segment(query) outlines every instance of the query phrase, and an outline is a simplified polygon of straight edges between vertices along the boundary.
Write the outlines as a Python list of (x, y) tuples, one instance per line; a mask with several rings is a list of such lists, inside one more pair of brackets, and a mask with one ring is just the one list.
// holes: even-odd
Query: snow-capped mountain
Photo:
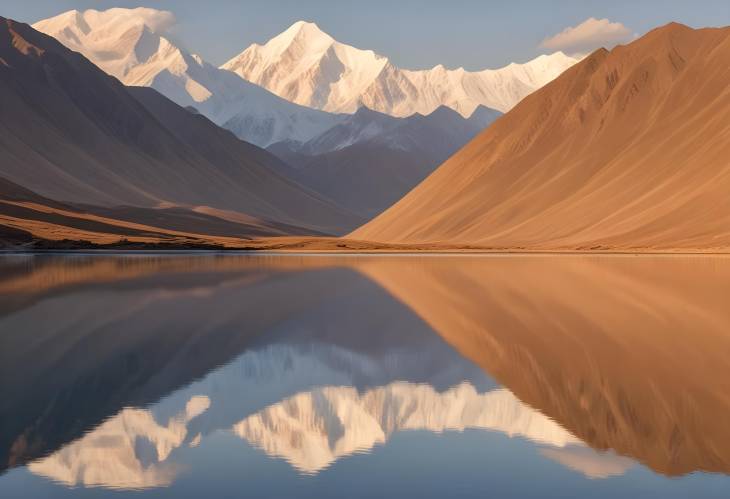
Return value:
[(523, 64), (511, 64), (503, 68), (471, 72), (461, 68), (450, 70), (439, 64), (430, 70), (406, 70), (396, 67), (385, 57), (368, 50), (362, 50), (340, 43), (324, 32), (314, 23), (299, 21), (264, 45), (254, 44), (220, 67), (234, 72), (243, 78), (259, 85), (292, 102), (326, 111), (352, 113), (362, 106), (393, 116), (404, 117), (415, 113), (428, 114), (444, 104), (466, 117), (470, 116), (480, 104), (505, 113), (524, 97), (552, 80), (578, 60), (559, 52), (542, 56)]
[(354, 145), (369, 143), (406, 152), (421, 150), (427, 151), (440, 162), (455, 152), (482, 130), (503, 114), (480, 105), (468, 119), (446, 106), (441, 106), (428, 115), (415, 114), (405, 118), (398, 118), (363, 107), (359, 108), (354, 114), (348, 115), (336, 125), (305, 143), (289, 140), (271, 145), (268, 150), (286, 160), (292, 159), (291, 154), (302, 154), (308, 156), (315, 156), (345, 149)]
[(468, 72), (462, 69), (448, 70), (440, 65), (430, 70), (412, 71), (396, 68), (386, 58), (368, 50), (362, 50), (337, 42), (314, 24), (300, 21), (264, 45), (253, 45), (219, 69), (175, 44), (168, 34), (176, 22), (173, 13), (149, 8), (113, 8), (108, 10), (70, 11), (34, 24), (34, 28), (52, 36), (71, 49), (79, 52), (127, 86), (151, 86), (182, 106), (192, 106), (217, 124), (229, 129), (240, 138), (263, 147), (284, 140), (305, 142), (338, 124), (343, 117), (334, 113), (355, 113), (362, 105), (390, 116), (405, 117), (418, 113), (426, 115), (441, 106), (448, 106), (468, 118), (481, 105), (504, 112), (525, 96), (554, 78), (577, 61), (559, 52), (522, 64), (512, 64), (502, 69)]
[(103, 70), (129, 86), (151, 86), (183, 107), (192, 106), (216, 123), (230, 129), (239, 137), (259, 146), (264, 146), (286, 139), (307, 141), (337, 123), (340, 117), (289, 102), (256, 85), (250, 83), (227, 71), (219, 69), (175, 45), (166, 34), (175, 23), (175, 16), (169, 12), (146, 8), (127, 9), (115, 8), (104, 11), (88, 10), (82, 12), (73, 10), (33, 24), (34, 28), (54, 37), (69, 48), (81, 53)]

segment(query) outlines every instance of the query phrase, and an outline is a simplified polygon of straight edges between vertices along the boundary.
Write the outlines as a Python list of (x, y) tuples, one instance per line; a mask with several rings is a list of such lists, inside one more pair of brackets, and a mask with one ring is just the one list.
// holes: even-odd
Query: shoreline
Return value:
[(223, 256), (227, 255), (250, 256), (349, 256), (372, 257), (386, 256), (390, 257), (439, 256), (492, 257), (559, 256), (619, 256), (623, 257), (662, 256), (715, 256), (730, 257), (730, 251), (678, 250), (650, 250), (645, 251), (623, 250), (468, 250), (453, 249), (449, 250), (326, 250), (305, 249), (299, 250), (256, 249), (183, 249), (153, 249), (94, 248), (80, 249), (57, 248), (59, 249), (0, 249), (0, 256), (25, 255), (35, 255), (124, 256), (143, 255), (172, 256), (177, 255), (198, 256)]
[(393, 244), (356, 240), (339, 237), (305, 236), (282, 236), (246, 239), (232, 238), (182, 238), (166, 240), (148, 238), (140, 239), (125, 238), (111, 242), (82, 239), (47, 239), (26, 234), (27, 238), (0, 237), (0, 254), (189, 254), (215, 254), (338, 255), (500, 255), (615, 255), (628, 256), (651, 255), (730, 255), (730, 248), (613, 247), (593, 244), (569, 248), (483, 247), (472, 245), (434, 243), (416, 244)]

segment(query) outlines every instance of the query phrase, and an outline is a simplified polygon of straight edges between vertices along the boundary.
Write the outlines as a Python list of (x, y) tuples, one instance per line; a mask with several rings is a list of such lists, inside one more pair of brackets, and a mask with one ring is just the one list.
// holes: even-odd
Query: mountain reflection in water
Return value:
[[(495, 435), (483, 451), (511, 455), (529, 445), (529, 465), (588, 487), (598, 479), (652, 480), (664, 493), (676, 485), (660, 477), (694, 475), (679, 483), (702, 496), (718, 490), (715, 480), (730, 472), (730, 325), (730, 260), (722, 257), (599, 257), (577, 256), (464, 257), (166, 256), (46, 256), (8, 256), (0, 260), (0, 467), (0, 492), (11, 489), (17, 474), (58, 486), (43, 491), (63, 496), (60, 486), (147, 490), (169, 487), (195, 474), (201, 458), (234, 462), (248, 451), (226, 448), (237, 441), (287, 466), (298, 477), (344, 474), (334, 464), (368, 452), (371, 460), (388, 460), (388, 447), (401, 454), (417, 444), (398, 435), (440, 434), (432, 459), (457, 459), (464, 443), (455, 436), (483, 430)], [(696, 480), (704, 475), (710, 488), (697, 489)], [(467, 491), (480, 492), (482, 483), (476, 480)], [(449, 478), (423, 475), (425, 481)]]

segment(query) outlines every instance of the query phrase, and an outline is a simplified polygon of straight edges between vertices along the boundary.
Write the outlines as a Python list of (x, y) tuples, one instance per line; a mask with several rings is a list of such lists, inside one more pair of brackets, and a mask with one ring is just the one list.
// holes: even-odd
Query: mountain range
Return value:
[(654, 30), (628, 45), (598, 50), (523, 101), (439, 167), (437, 171), (386, 212), (350, 235), (359, 239), (413, 244), (444, 243), (494, 248), (551, 249), (713, 250), (730, 247), (730, 160), (730, 73), (726, 62), (730, 56), (730, 28), (696, 29), (674, 23)]
[(450, 71), (440, 64), (429, 70), (407, 70), (396, 67), (385, 57), (368, 50), (361, 50), (336, 41), (314, 23), (300, 21), (263, 45), (254, 44), (220, 67), (234, 72), (243, 78), (259, 85), (290, 101), (325, 111), (352, 113), (362, 106), (393, 116), (405, 117), (415, 113), (428, 114), (440, 106), (448, 106), (468, 118), (480, 104), (505, 113), (527, 95), (553, 79), (578, 60), (559, 52), (542, 56), (523, 64), (511, 64), (503, 68), (471, 72), (460, 68)]
[[(6, 189), (24, 198), (25, 205), (2, 202), (4, 221), (10, 224), (26, 216), (36, 224), (47, 223), (48, 234), (54, 232), (55, 223), (76, 217), (77, 228), (90, 229), (90, 218), (99, 214), (86, 207), (76, 209), (87, 214), (83, 216), (72, 215), (62, 208), (35, 205), (28, 192), (59, 202), (110, 208), (126, 207), (128, 213), (137, 210), (135, 221), (149, 224), (131, 231), (137, 235), (150, 234), (150, 225), (165, 227), (167, 210), (175, 210), (176, 218), (185, 214), (187, 232), (207, 231), (211, 217), (228, 224), (227, 235), (239, 237), (268, 234), (336, 233), (358, 225), (360, 219), (274, 171), (279, 159), (266, 151), (239, 140), (204, 117), (181, 108), (152, 89), (127, 87), (60, 43), (24, 24), (0, 18), (0, 177), (4, 177)], [(55, 221), (48, 218), (54, 210)]]
[(429, 71), (406, 71), (395, 68), (384, 57), (337, 42), (312, 23), (298, 22), (263, 46), (253, 45), (232, 60), (218, 68), (177, 46), (166, 33), (176, 20), (170, 12), (146, 8), (127, 9), (116, 8), (107, 10), (70, 11), (34, 24), (34, 28), (52, 36), (71, 49), (80, 52), (105, 71), (130, 86), (151, 86), (183, 107), (193, 106), (217, 124), (229, 129), (242, 139), (263, 147), (285, 140), (305, 142), (338, 124), (343, 117), (340, 113), (353, 113), (363, 106), (397, 117), (406, 117), (417, 113), (429, 114), (442, 105), (451, 107), (467, 118), (480, 105), (503, 111), (508, 110), (519, 100), (555, 77), (577, 60), (560, 53), (539, 57), (525, 64), (513, 64), (501, 69), (471, 73), (461, 70), (447, 71), (441, 65)]

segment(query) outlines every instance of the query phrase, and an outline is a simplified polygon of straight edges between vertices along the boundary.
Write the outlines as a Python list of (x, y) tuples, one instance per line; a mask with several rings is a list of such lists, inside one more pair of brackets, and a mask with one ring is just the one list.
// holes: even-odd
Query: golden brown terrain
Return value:
[(490, 248), (582, 250), (601, 249), (658, 250), (677, 249), (714, 251), (730, 249), (730, 106), (730, 28), (695, 30), (676, 23), (654, 30), (629, 45), (597, 51), (524, 100), (446, 162), (437, 171), (387, 211), (349, 236), (356, 239), (408, 244), (437, 243), (466, 244)]

